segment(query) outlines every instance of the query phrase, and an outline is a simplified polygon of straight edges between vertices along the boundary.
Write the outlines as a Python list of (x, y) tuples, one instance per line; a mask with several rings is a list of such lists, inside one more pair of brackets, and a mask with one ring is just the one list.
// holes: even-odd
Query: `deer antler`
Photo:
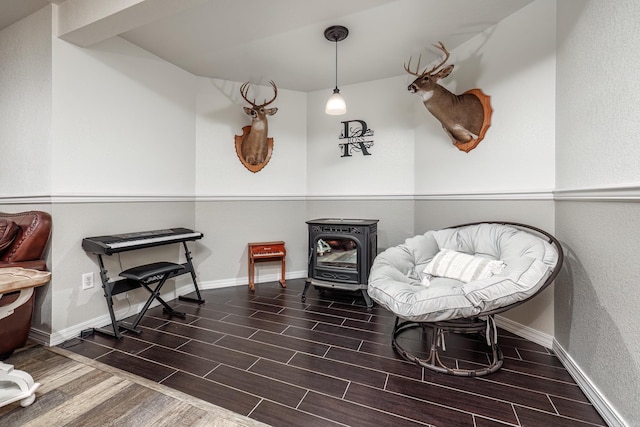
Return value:
[(415, 76), (420, 77), (423, 75), (419, 73), (420, 66), (421, 56), (420, 54), (418, 62), (416, 69), (416, 72), (412, 72), (410, 69), (410, 65), (411, 63), (412, 57), (410, 57), (409, 63), (404, 65), (404, 68), (406, 72), (410, 74)]
[(272, 80), (268, 82), (270, 83), (274, 90), (274, 94), (273, 98), (269, 101), (267, 102), (265, 98), (265, 100), (261, 107), (264, 107), (272, 103), (277, 97), (277, 87), (275, 83)]
[(247, 95), (250, 84), (248, 81), (244, 83), (243, 83), (240, 89), (241, 96), (249, 103), (252, 104), (253, 107), (257, 107), (257, 104), (255, 104), (255, 97), (253, 101), (253, 102), (248, 99), (246, 95)]
[(445, 53), (445, 57), (440, 63), (429, 70), (425, 70), (425, 71), (421, 73), (419, 72), (420, 66), (421, 55), (420, 55), (416, 69), (416, 71), (414, 72), (410, 70), (411, 59), (410, 57), (409, 64), (405, 64), (404, 68), (406, 72), (413, 75), (418, 77), (422, 77), (428, 74), (431, 74), (439, 68), (446, 63), (450, 55), (450, 54), (447, 50), (442, 42), (439, 42), (439, 45), (432, 45)]
[(247, 97), (248, 90), (251, 83), (247, 82), (243, 83), (240, 89), (241, 96), (249, 103), (255, 108), (259, 108), (267, 106), (275, 100), (277, 96), (277, 88), (276, 84), (272, 81), (268, 82), (270, 83), (274, 90), (274, 95), (272, 99), (268, 101), (265, 99), (263, 104), (259, 105), (255, 103), (255, 98), (251, 102)]
[(439, 49), (445, 53), (445, 57), (439, 64), (435, 66), (430, 70), (428, 72), (426, 71), (422, 74), (431, 74), (443, 65), (445, 64), (448, 59), (450, 55), (450, 54), (447, 50), (444, 45), (440, 40), (439, 42), (439, 46), (434, 44), (433, 46)]

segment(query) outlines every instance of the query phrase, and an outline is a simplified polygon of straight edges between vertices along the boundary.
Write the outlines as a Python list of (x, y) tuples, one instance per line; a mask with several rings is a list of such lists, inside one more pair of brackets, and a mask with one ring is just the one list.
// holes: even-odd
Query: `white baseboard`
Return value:
[[(110, 315), (107, 313), (60, 331), (49, 333), (33, 328), (30, 329), (29, 338), (38, 343), (48, 346), (56, 346), (68, 340), (79, 337), (82, 331), (89, 329), (96, 328), (111, 324)], [(234, 286), (247, 286), (248, 281), (248, 277), (240, 277), (238, 278), (226, 279), (213, 281), (199, 282), (199, 290), (215, 289)], [(192, 284), (186, 284), (173, 290), (161, 294), (161, 298), (167, 301), (171, 301), (177, 298), (181, 295), (185, 295), (193, 292), (194, 288)], [(139, 312), (144, 307), (144, 301), (129, 307), (114, 311), (116, 319), (121, 319)], [(260, 283), (270, 282), (279, 280), (278, 272), (273, 274), (264, 274), (259, 277)], [(292, 279), (303, 278), (307, 276), (307, 270), (286, 273), (285, 279)], [(151, 304), (150, 308), (157, 306), (159, 303), (155, 301)]]
[[(248, 277), (237, 277), (239, 278), (225, 279), (199, 283), (200, 290), (215, 289), (234, 286), (247, 286), (248, 282)], [(256, 283), (261, 283), (274, 282), (280, 279), (279, 273), (273, 273), (271, 274), (262, 274), (258, 277), (256, 277)], [(286, 280), (292, 279), (305, 278), (307, 277), (307, 270), (299, 271), (287, 272), (285, 276)], [(176, 290), (178, 295), (182, 295), (190, 293), (194, 291), (192, 284), (188, 284)]]
[(566, 351), (554, 339), (552, 348), (562, 363), (595, 408), (606, 422), (608, 426), (617, 427), (626, 427), (628, 425), (612, 406), (610, 403), (588, 377), (580, 368)]
[(29, 339), (37, 343), (47, 346), (49, 345), (50, 336), (51, 335), (42, 331), (32, 327), (29, 332)]
[(523, 338), (553, 350), (563, 365), (605, 421), (608, 426), (617, 427), (627, 427), (626, 423), (615, 410), (610, 403), (562, 347), (557, 342), (552, 336), (543, 333), (500, 316), (496, 316), (496, 324), (500, 327)]
[(553, 341), (553, 337), (549, 335), (524, 325), (520, 324), (502, 316), (496, 315), (495, 318), (497, 326), (530, 341), (548, 348), (552, 348)]

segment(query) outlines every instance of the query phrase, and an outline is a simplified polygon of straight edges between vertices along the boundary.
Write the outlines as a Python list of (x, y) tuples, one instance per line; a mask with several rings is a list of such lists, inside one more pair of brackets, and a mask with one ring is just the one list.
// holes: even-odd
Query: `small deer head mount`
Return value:
[(235, 135), (235, 140), (236, 152), (240, 160), (247, 169), (254, 173), (264, 168), (270, 159), (273, 149), (273, 138), (268, 138), (268, 125), (267, 116), (273, 115), (277, 112), (278, 108), (264, 108), (275, 100), (277, 96), (277, 86), (273, 81), (269, 81), (274, 91), (274, 95), (268, 102), (266, 98), (262, 104), (256, 104), (255, 97), (252, 102), (246, 97), (250, 86), (250, 82), (245, 82), (240, 89), (240, 93), (244, 100), (251, 104), (251, 107), (243, 107), (245, 113), (251, 117), (251, 125), (243, 127), (243, 135)]
[(441, 50), (445, 55), (444, 59), (438, 64), (430, 69), (420, 72), (420, 57), (415, 71), (411, 71), (411, 58), (404, 68), (406, 72), (417, 77), (408, 87), (408, 91), (419, 95), (425, 106), (440, 123), (458, 149), (468, 152), (477, 146), (483, 138), (491, 122), (492, 109), (490, 105), (490, 97), (486, 95), (479, 89), (472, 89), (460, 95), (455, 95), (436, 82), (441, 79), (447, 77), (452, 71), (455, 65), (451, 65), (441, 68), (446, 62), (450, 54), (440, 41), (435, 47)]

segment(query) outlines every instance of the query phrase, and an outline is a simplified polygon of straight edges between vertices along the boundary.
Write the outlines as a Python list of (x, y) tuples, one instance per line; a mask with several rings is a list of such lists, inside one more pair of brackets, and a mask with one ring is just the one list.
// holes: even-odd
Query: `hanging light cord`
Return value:
[(338, 93), (339, 92), (338, 87), (338, 58), (337, 45), (338, 41), (336, 37), (334, 40), (335, 44), (335, 86), (334, 93)]

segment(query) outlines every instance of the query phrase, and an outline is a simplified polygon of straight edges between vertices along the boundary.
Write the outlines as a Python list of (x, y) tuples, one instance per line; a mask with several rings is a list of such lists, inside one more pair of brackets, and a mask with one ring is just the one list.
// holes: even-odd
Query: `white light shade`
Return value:
[(346, 113), (346, 103), (344, 99), (337, 89), (335, 89), (334, 92), (327, 101), (325, 109), (325, 113), (329, 115), (341, 115)]

